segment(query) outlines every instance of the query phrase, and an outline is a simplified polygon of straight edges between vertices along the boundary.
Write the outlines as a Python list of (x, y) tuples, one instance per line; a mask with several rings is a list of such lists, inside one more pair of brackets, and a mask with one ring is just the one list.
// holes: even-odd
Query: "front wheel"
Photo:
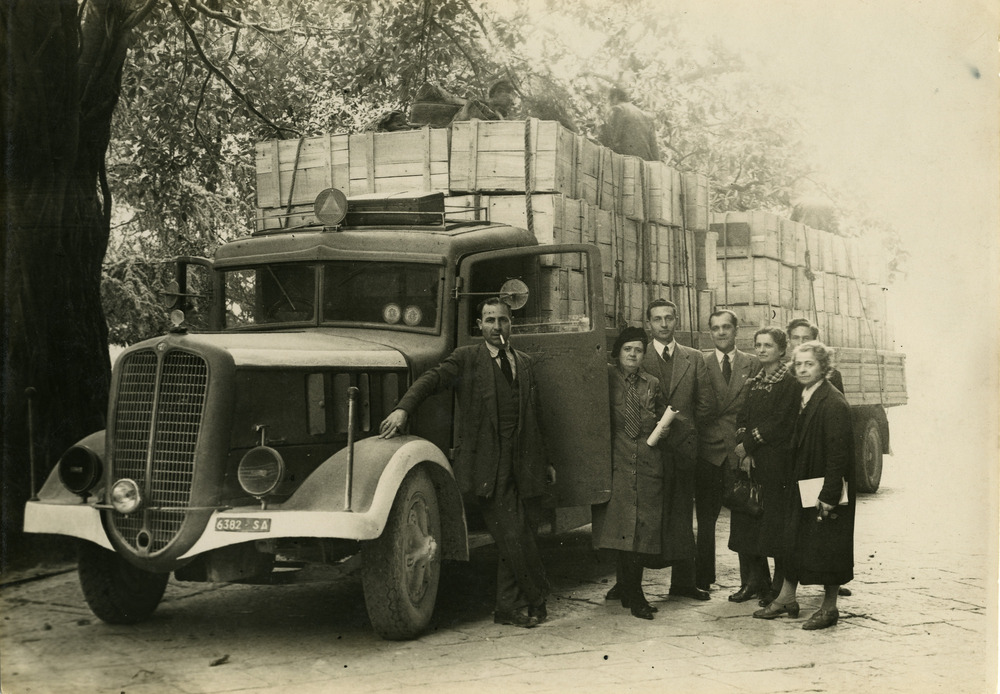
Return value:
[(858, 490), (864, 493), (874, 493), (879, 489), (883, 463), (883, 450), (880, 431), (877, 422), (872, 419), (868, 419), (864, 427), (857, 454), (856, 475)]
[(112, 624), (133, 624), (147, 619), (155, 610), (163, 596), (169, 577), (169, 573), (153, 573), (144, 571), (133, 566), (116, 553), (89, 542), (81, 542), (78, 555), (78, 575), (85, 599), (93, 613), (102, 621)]
[(438, 501), (430, 475), (418, 466), (408, 473), (399, 488), (382, 535), (376, 540), (366, 543), (362, 551), (362, 581), (367, 611), (374, 629), (383, 638), (397, 640), (414, 638), (425, 630), (433, 614), (439, 584), (441, 557), (440, 547), (441, 527)]

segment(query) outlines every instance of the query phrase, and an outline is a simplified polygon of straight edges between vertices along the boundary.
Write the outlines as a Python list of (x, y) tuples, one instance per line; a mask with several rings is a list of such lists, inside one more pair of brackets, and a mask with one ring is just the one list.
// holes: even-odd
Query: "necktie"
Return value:
[(722, 373), (727, 384), (730, 382), (732, 374), (732, 368), (730, 360), (728, 354), (725, 354), (722, 363)]
[(508, 385), (512, 385), (513, 379), (513, 375), (511, 365), (505, 349), (500, 349), (498, 353), (501, 371), (508, 383)]
[(670, 351), (668, 347), (664, 347), (662, 351), (661, 356), (663, 360), (669, 362), (671, 358), (671, 356)]
[(638, 380), (638, 374), (632, 374), (626, 378), (626, 389), (624, 401), (625, 407), (625, 418), (624, 427), (626, 435), (632, 438), (638, 437), (640, 432), (640, 425), (641, 409), (639, 401), (637, 384)]

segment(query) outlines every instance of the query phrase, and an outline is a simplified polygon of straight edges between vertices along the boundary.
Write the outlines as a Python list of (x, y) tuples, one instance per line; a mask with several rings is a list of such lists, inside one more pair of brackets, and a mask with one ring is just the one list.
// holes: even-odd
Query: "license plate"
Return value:
[(269, 532), (271, 525), (271, 519), (267, 518), (260, 518), (242, 517), (238, 518), (226, 517), (226, 518), (216, 518), (215, 530), (222, 532)]

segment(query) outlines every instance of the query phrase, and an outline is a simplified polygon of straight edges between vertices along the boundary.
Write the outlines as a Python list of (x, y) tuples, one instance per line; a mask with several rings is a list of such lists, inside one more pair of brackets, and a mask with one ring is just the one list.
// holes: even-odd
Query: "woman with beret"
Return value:
[(612, 487), (610, 501), (594, 509), (593, 538), (595, 547), (616, 550), (618, 583), (614, 592), (635, 617), (651, 620), (657, 609), (649, 604), (641, 589), (644, 555), (659, 553), (661, 548), (661, 529), (663, 472), (660, 451), (646, 444), (666, 406), (657, 378), (640, 369), (647, 342), (646, 333), (641, 328), (624, 328), (611, 349), (616, 362), (608, 367), (611, 414), (612, 460)]
[[(850, 408), (844, 396), (826, 378), (831, 368), (831, 351), (819, 341), (809, 341), (797, 347), (793, 354), (794, 376), (802, 387), (800, 406), (791, 442), (793, 468), (789, 480), (797, 489), (788, 506), (789, 526), (794, 530), (780, 594), (766, 608), (755, 613), (754, 617), (771, 619), (785, 613), (795, 616), (799, 609), (795, 592), (798, 584), (824, 586), (824, 597), (821, 607), (802, 625), (805, 630), (825, 629), (838, 623), (837, 597), (840, 586), (853, 579), (853, 544), (855, 509), (854, 470), (854, 450)], [(798, 481), (820, 479), (821, 488), (815, 501), (805, 507), (798, 491)], [(841, 506), (843, 487), (847, 486), (847, 502)]]

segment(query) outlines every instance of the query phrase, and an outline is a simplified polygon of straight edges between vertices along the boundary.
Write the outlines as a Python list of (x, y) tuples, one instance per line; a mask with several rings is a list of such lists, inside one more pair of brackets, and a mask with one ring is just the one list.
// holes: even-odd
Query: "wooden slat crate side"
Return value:
[(787, 219), (779, 218), (779, 224), (780, 244), (779, 242), (781, 260), (788, 265), (793, 266), (799, 264), (804, 264), (804, 258), (800, 262), (798, 251), (799, 251), (797, 243), (800, 232), (804, 237), (804, 225), (798, 222), (793, 222)]
[(643, 187), (643, 160), (637, 157), (620, 155), (622, 170), (622, 191), (621, 208), (624, 215), (629, 219), (639, 221), (645, 221), (645, 193)]
[(574, 168), (576, 172), (575, 181), (576, 186), (573, 196), (583, 200), (592, 205), (597, 205), (598, 199), (601, 148), (600, 144), (583, 135), (574, 135), (574, 150), (575, 164)]
[(846, 343), (845, 326), (845, 317), (838, 314), (827, 314), (827, 328), (826, 335), (830, 345), (842, 345)]
[(602, 278), (602, 282), (606, 325), (610, 327), (616, 326), (617, 322), (615, 312), (615, 289), (616, 283), (614, 278), (610, 274), (605, 274)]
[(679, 209), (680, 191), (680, 173), (662, 161), (644, 162), (648, 204), (649, 218), (659, 224), (680, 226), (682, 222)]
[(708, 230), (710, 222), (710, 184), (707, 175), (695, 172), (682, 172), (681, 180), (684, 202), (685, 227), (692, 230)]
[(831, 243), (833, 254), (833, 272), (839, 275), (847, 276), (848, 272), (846, 247), (844, 238), (838, 235), (831, 235)]
[(847, 316), (844, 321), (845, 329), (845, 341), (843, 346), (850, 347), (860, 347), (860, 341), (859, 322), (857, 318), (851, 316)]
[(794, 269), (773, 259), (764, 257), (752, 257), (750, 258), (729, 258), (717, 259), (716, 275), (718, 282), (715, 288), (718, 296), (725, 296), (730, 304), (759, 304), (791, 306), (794, 287)]
[[(452, 190), (460, 192), (476, 191), (491, 192), (526, 192), (525, 121), (486, 121), (472, 120), (454, 123), (452, 127), (450, 185)], [(576, 183), (574, 166), (576, 143), (573, 135), (557, 122), (529, 119), (530, 160), (533, 192), (550, 192), (563, 193), (571, 196), (576, 194)]]
[(855, 318), (859, 318), (863, 316), (862, 303), (862, 298), (861, 293), (866, 291), (866, 285), (860, 283), (860, 281), (855, 279), (850, 279), (848, 282), (847, 292), (848, 300), (848, 315)]
[(718, 253), (720, 257), (755, 256), (781, 260), (779, 218), (769, 213), (754, 211), (752, 212), (737, 212), (715, 213), (710, 229), (719, 233)]
[(805, 227), (806, 241), (810, 256), (810, 266), (814, 272), (819, 272), (826, 271), (824, 243), (821, 236), (824, 232), (809, 227)]
[(696, 285), (700, 290), (714, 288), (717, 284), (718, 271), (717, 254), (716, 250), (718, 237), (717, 231), (693, 231), (695, 252), (694, 273)]
[(834, 314), (838, 312), (838, 287), (837, 276), (832, 273), (822, 273), (824, 292), (824, 311), (830, 314)]

